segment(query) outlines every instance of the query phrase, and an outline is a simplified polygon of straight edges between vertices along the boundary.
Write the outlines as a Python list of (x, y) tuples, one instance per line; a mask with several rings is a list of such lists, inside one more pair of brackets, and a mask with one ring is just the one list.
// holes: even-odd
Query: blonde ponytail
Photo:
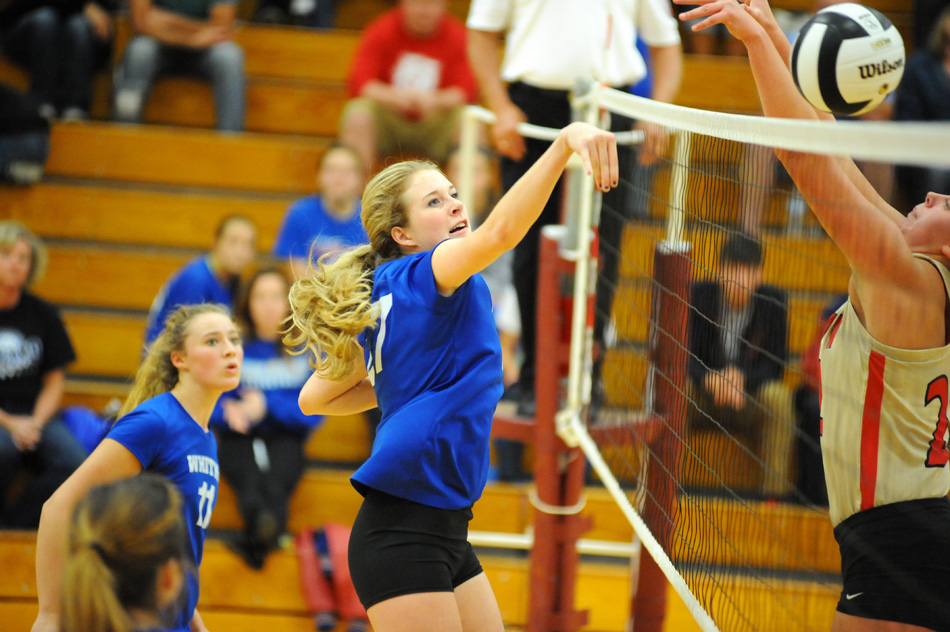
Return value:
[(361, 217), (371, 243), (343, 253), (333, 263), (326, 263), (326, 256), (320, 258), (315, 268), (311, 263), (307, 276), (296, 281), (290, 290), (291, 326), (285, 337), (285, 344), (297, 354), (309, 349), (315, 358), (315, 370), (327, 379), (338, 381), (352, 373), (363, 358), (357, 351), (356, 338), (363, 330), (376, 324), (377, 311), (371, 304), (373, 277), (378, 264), (401, 257), (403, 253), (391, 234), (394, 227), (408, 225), (408, 207), (404, 195), (412, 176), (420, 171), (439, 170), (435, 164), (427, 161), (405, 161), (390, 166), (377, 174), (367, 185), (363, 195)]
[(86, 632), (131, 632), (134, 623), (118, 598), (116, 587), (116, 578), (106, 564), (101, 554), (92, 546), (86, 545), (74, 552), (66, 567), (63, 578), (64, 586), (70, 587), (64, 591), (62, 604), (63, 612), (62, 631), (67, 632), (82, 630)]
[(184, 523), (181, 494), (166, 478), (155, 474), (145, 473), (135, 477), (95, 488), (76, 507), (69, 530), (69, 555), (64, 569), (61, 626), (62, 632), (130, 632), (135, 626), (128, 609), (134, 608), (158, 618), (160, 607), (156, 584), (159, 568), (169, 560), (178, 560), (184, 570), (191, 566), (187, 559), (187, 531)]
[(148, 349), (146, 356), (138, 368), (131, 390), (118, 414), (120, 418), (145, 401), (173, 389), (178, 381), (178, 371), (171, 361), (171, 352), (182, 350), (189, 324), (192, 319), (199, 315), (207, 313), (219, 313), (230, 316), (229, 311), (224, 305), (208, 303), (181, 306), (168, 317), (164, 329)]

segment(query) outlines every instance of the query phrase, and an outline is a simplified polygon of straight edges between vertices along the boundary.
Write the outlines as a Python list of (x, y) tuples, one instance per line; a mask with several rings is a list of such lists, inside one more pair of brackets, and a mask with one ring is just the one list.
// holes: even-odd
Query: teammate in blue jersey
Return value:
[[(164, 331), (153, 344), (138, 371), (131, 391), (112, 429), (100, 445), (44, 505), (37, 537), (37, 581), (40, 612), (33, 628), (34, 632), (57, 630), (64, 559), (66, 548), (66, 527), (75, 504), (94, 486), (134, 476), (145, 470), (165, 475), (180, 491), (184, 499), (184, 517), (190, 541), (189, 559), (196, 569), (200, 565), (205, 537), (217, 496), (219, 477), (216, 441), (209, 429), (210, 416), (219, 397), (239, 385), (243, 351), (237, 328), (223, 305), (200, 304), (181, 307), (169, 317)], [(197, 577), (189, 575), (185, 608), (173, 630), (199, 632), (206, 629), (195, 607), (198, 600)]]
[(144, 473), (136, 477), (96, 487), (77, 505), (68, 534), (69, 552), (64, 575), (61, 632), (140, 632), (164, 630), (175, 626), (182, 606), (180, 602), (189, 565), (188, 538), (182, 510), (183, 499), (178, 489), (164, 477), (156, 474)]
[(165, 283), (156, 296), (150, 309), (146, 327), (145, 340), (148, 345), (163, 331), (166, 319), (180, 306), (204, 303), (220, 303), (232, 309), (240, 277), (253, 262), (256, 255), (257, 229), (251, 218), (240, 215), (229, 215), (220, 222), (215, 232), (215, 240), (211, 252), (192, 260), (180, 269)]
[(489, 436), (493, 413), (502, 391), (502, 360), (487, 287), (479, 272), (520, 241), (537, 218), (572, 153), (577, 152), (600, 190), (609, 190), (619, 179), (614, 135), (577, 122), (562, 130), (554, 143), (501, 200), (486, 220), (474, 231), (453, 186), (431, 162), (395, 163), (374, 177), (363, 194), (362, 217), (370, 242), (296, 282), (290, 294), (294, 323), (301, 333), (287, 342), (307, 345), (318, 359), (317, 369), (299, 394), (300, 409), (307, 414), (349, 414), (379, 405), (383, 414), (371, 455), (351, 480), (364, 499), (350, 538), (349, 563), (353, 583), (375, 631), (502, 631), (503, 623), (491, 587), (466, 538), (472, 506), (484, 490), (489, 462)]
[(281, 337), (289, 312), (288, 293), (291, 283), (287, 276), (278, 268), (262, 268), (252, 275), (241, 294), (236, 315), (245, 337), (241, 385), (237, 390), (222, 397), (211, 419), (219, 444), (219, 460), (222, 473), (235, 493), (244, 523), (244, 533), (226, 542), (253, 568), (261, 568), (269, 552), (277, 547), (286, 527), (290, 499), (304, 471), (306, 460), (304, 446), (310, 434), (322, 421), (322, 417), (304, 415), (297, 404), (298, 394), (312, 372), (307, 355), (294, 355), (282, 344)]
[(365, 183), (365, 170), (359, 154), (350, 147), (343, 145), (333, 145), (324, 152), (317, 174), (318, 193), (296, 200), (287, 210), (272, 249), (272, 255), (282, 260), (290, 259), (295, 277), (303, 276), (312, 257), (316, 259), (326, 254), (335, 254), (355, 246), (367, 243), (367, 237), (360, 218), (360, 193)]

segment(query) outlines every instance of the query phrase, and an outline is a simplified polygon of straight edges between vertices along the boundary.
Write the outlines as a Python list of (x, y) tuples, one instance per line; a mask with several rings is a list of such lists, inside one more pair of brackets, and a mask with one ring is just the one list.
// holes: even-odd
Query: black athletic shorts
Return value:
[(839, 612), (858, 617), (916, 625), (940, 632), (950, 632), (950, 599), (946, 596), (950, 582), (950, 500), (942, 497), (889, 504), (856, 513), (840, 523), (833, 531), (841, 551), (843, 587), (837, 608)]
[(349, 542), (348, 559), (352, 581), (362, 605), (367, 609), (380, 602), (402, 595), (429, 592), (453, 592), (455, 588), (483, 572), (482, 568), (467, 539), (468, 523), (472, 517), (471, 509), (452, 510), (440, 509), (396, 497), (364, 487), (364, 500), (353, 526)]

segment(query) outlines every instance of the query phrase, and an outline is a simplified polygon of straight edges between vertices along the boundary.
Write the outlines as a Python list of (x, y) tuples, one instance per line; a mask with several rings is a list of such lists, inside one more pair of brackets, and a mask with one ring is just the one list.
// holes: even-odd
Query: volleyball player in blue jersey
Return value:
[(466, 539), (472, 506), (484, 490), (489, 462), (489, 436), (493, 413), (502, 392), (502, 367), (499, 340), (493, 321), (489, 291), (479, 272), (520, 241), (537, 218), (572, 153), (578, 152), (600, 191), (616, 186), (619, 176), (614, 135), (579, 122), (562, 129), (556, 140), (475, 231), (454, 187), (431, 162), (400, 162), (380, 172), (365, 188), (361, 216), (371, 243), (346, 253), (331, 265), (319, 265), (313, 276), (298, 280), (290, 292), (294, 323), (301, 333), (287, 342), (308, 345), (318, 359), (316, 371), (300, 393), (301, 411), (310, 414), (350, 414), (380, 405), (383, 415), (370, 457), (351, 479), (364, 499), (350, 539), (349, 562), (354, 584), (375, 631), (502, 631), (503, 624), (491, 587)]
[[(189, 557), (195, 568), (200, 565), (205, 536), (217, 495), (219, 477), (216, 442), (208, 427), (212, 411), (221, 394), (238, 386), (243, 353), (238, 331), (224, 306), (208, 304), (181, 307), (168, 318), (165, 329), (152, 345), (136, 376), (132, 389), (120, 413), (120, 418), (100, 445), (44, 505), (37, 538), (37, 574), (39, 614), (33, 628), (34, 632), (57, 630), (68, 523), (74, 506), (94, 486), (134, 476), (145, 470), (162, 474), (174, 483), (184, 498), (184, 517), (190, 541)], [(186, 606), (172, 630), (198, 632), (206, 629), (195, 607), (198, 599), (198, 577), (190, 576), (188, 580)]]

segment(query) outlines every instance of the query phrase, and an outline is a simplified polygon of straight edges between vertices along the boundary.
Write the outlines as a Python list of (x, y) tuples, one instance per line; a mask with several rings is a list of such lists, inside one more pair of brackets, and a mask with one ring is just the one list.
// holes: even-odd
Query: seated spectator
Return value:
[(760, 243), (743, 234), (736, 234), (727, 238), (721, 249), (717, 280), (696, 282), (692, 289), (689, 331), (689, 367), (694, 405), (690, 407), (690, 426), (693, 431), (718, 428), (730, 432), (747, 432), (759, 437), (764, 471), (761, 492), (768, 497), (782, 497), (790, 492), (790, 467), (793, 459), (791, 393), (782, 380), (787, 357), (787, 298), (784, 291), (763, 283), (763, 251)]
[(62, 632), (116, 632), (174, 629), (183, 608), (180, 597), (185, 585), (190, 563), (186, 552), (189, 545), (181, 494), (166, 478), (152, 473), (144, 473), (135, 477), (96, 487), (77, 505), (68, 530), (68, 549), (62, 593)]
[(244, 537), (235, 543), (241, 556), (254, 568), (262, 567), (267, 553), (277, 546), (279, 537), (286, 529), (289, 501), (302, 475), (305, 463), (304, 446), (311, 431), (321, 423), (323, 417), (303, 415), (297, 402), (300, 391), (312, 372), (308, 357), (304, 355), (291, 355), (282, 343), (281, 334), (290, 311), (288, 299), (291, 281), (275, 267), (258, 270), (249, 280), (242, 294), (237, 311), (238, 320), (245, 332), (244, 359), (239, 389), (223, 396), (210, 420), (218, 435), (218, 455), (221, 472), (235, 491), (244, 523)]
[(128, 45), (116, 70), (114, 89), (114, 117), (121, 122), (141, 122), (148, 95), (155, 80), (161, 74), (198, 74), (212, 83), (217, 129), (223, 131), (240, 131), (244, 129), (246, 104), (246, 81), (243, 50), (232, 40), (238, 0), (130, 0), (131, 24), (135, 34)]
[(237, 287), (241, 275), (253, 262), (256, 256), (257, 229), (253, 221), (244, 216), (232, 215), (223, 219), (216, 229), (214, 244), (210, 253), (194, 259), (177, 272), (161, 289), (153, 302), (148, 317), (145, 336), (146, 344), (150, 344), (164, 330), (166, 318), (180, 306), (201, 303), (216, 303), (233, 307)]
[[(924, 47), (919, 48), (909, 59), (899, 86), (896, 92), (895, 119), (902, 121), (918, 121), (945, 122), (950, 121), (950, 24), (950, 5), (940, 13)], [(898, 166), (897, 171), (898, 188), (907, 208), (926, 196), (929, 191), (950, 191), (950, 170), (943, 168), (933, 168), (910, 166)]]
[(350, 71), (349, 90), (353, 98), (344, 109), (340, 126), (340, 141), (357, 149), (370, 171), (379, 156), (387, 156), (403, 152), (411, 152), (442, 163), (458, 137), (459, 116), (463, 105), (477, 100), (477, 86), (467, 59), (466, 46), (467, 34), (463, 23), (447, 13), (447, 0), (400, 0), (399, 6), (385, 13), (368, 25), (363, 34)]
[[(27, 288), (39, 280), (45, 270), (46, 250), (40, 240), (22, 225), (14, 221), (2, 221), (0, 225), (0, 527), (37, 528), (43, 504), (85, 459), (86, 454), (62, 423), (58, 414), (64, 393), (65, 369), (76, 357), (62, 320), (53, 306), (29, 292)], [(14, 498), (7, 498), (15, 474), (22, 469), (29, 475), (26, 487)]]
[(282, 260), (291, 260), (295, 277), (304, 277), (311, 256), (315, 260), (321, 256), (338, 252), (367, 242), (368, 238), (360, 216), (360, 196), (364, 185), (365, 173), (360, 156), (352, 149), (343, 145), (334, 145), (325, 152), (320, 163), (317, 176), (318, 193), (301, 199), (293, 203), (287, 211), (273, 247), (272, 254)]
[(42, 176), (45, 164), (49, 154), (49, 121), (38, 113), (38, 101), (29, 95), (24, 94), (0, 82), (0, 180), (17, 184), (31, 184), (37, 182)]
[(39, 114), (50, 119), (58, 114), (65, 120), (79, 120), (87, 118), (91, 103), (93, 74), (96, 69), (104, 66), (110, 57), (114, 28), (112, 15), (117, 5), (116, 0), (11, 0), (0, 13), (0, 43), (5, 54), (15, 63), (27, 69), (31, 74), (30, 94), (39, 99)]
[(253, 17), (254, 21), (266, 24), (285, 25), (289, 24), (303, 27), (327, 29), (332, 28), (335, 22), (337, 0), (259, 0)]

